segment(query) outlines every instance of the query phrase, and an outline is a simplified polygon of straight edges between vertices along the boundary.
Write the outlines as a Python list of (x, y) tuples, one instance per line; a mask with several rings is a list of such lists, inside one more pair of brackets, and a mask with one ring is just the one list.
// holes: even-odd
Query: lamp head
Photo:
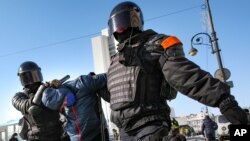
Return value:
[(195, 56), (197, 54), (198, 50), (192, 46), (191, 47), (191, 48), (189, 52), (190, 57), (191, 56)]

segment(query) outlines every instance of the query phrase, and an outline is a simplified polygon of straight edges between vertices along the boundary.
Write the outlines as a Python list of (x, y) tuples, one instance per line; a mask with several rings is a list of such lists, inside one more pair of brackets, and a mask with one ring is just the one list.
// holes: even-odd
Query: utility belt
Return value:
[[(132, 108), (127, 108), (122, 111), (112, 111), (111, 114), (111, 121), (116, 124), (117, 127), (122, 128), (123, 128), (125, 132), (128, 132), (139, 129), (147, 124), (153, 124), (157, 121), (164, 122), (168, 123), (169, 127), (171, 126), (170, 119), (169, 115), (170, 111), (168, 108), (169, 107), (156, 107), (152, 106), (148, 111), (144, 111), (146, 110), (145, 106), (144, 108), (140, 107)], [(132, 113), (129, 111), (138, 111), (133, 113)]]

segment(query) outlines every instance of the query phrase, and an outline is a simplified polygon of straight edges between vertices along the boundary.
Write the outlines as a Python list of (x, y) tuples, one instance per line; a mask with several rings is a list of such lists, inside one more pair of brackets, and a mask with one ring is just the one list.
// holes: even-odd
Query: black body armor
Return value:
[(159, 65), (157, 56), (155, 57), (150, 54), (146, 47), (153, 47), (151, 46), (144, 46), (144, 44), (154, 38), (157, 34), (151, 30), (142, 33), (138, 36), (132, 37), (130, 41), (126, 41), (118, 46), (118, 50), (120, 54), (113, 57), (112, 60), (111, 65), (108, 71), (108, 87), (110, 94), (111, 98), (110, 100), (112, 112), (111, 115), (111, 120), (120, 128), (124, 128), (126, 132), (138, 128), (149, 123), (165, 121), (168, 122), (170, 121), (170, 109), (166, 102), (165, 97), (161, 96), (161, 86), (164, 78)]

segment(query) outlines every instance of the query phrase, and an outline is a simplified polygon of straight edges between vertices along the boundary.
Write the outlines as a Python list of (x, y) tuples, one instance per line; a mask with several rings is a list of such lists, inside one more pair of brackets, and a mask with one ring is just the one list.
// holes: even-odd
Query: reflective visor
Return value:
[(41, 72), (39, 71), (33, 70), (35, 71), (31, 71), (23, 73), (19, 75), (20, 79), (22, 85), (24, 86), (32, 84), (36, 82), (40, 82), (44, 80), (43, 79)]
[(123, 29), (125, 30), (132, 25), (129, 24), (131, 23), (130, 20), (130, 12), (128, 11), (124, 11), (115, 15), (110, 18), (108, 23), (110, 32), (112, 34), (118, 30), (116, 29)]

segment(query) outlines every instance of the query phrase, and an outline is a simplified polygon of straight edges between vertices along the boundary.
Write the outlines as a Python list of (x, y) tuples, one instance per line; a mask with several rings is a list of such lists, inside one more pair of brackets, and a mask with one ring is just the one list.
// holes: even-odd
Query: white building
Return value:
[(178, 121), (179, 125), (188, 125), (187, 120), (187, 116), (179, 116), (174, 118)]
[[(91, 39), (92, 45), (93, 55), (94, 65), (94, 69), (95, 73), (102, 73), (107, 72), (110, 62), (110, 57), (116, 53), (116, 44), (117, 44), (113, 37), (109, 37), (108, 30), (108, 28), (102, 30), (102, 35), (95, 37)], [(110, 121), (110, 114), (111, 110), (110, 109), (110, 104), (102, 100), (102, 106), (104, 113), (106, 119), (109, 127), (109, 130), (111, 133), (112, 129), (117, 129), (117, 127), (111, 122)]]
[(175, 116), (175, 111), (173, 107), (170, 107), (171, 112), (170, 113), (170, 117), (175, 117), (176, 115)]
[(201, 133), (201, 127), (203, 123), (203, 119), (205, 118), (205, 113), (201, 112), (200, 113), (192, 114), (185, 116), (187, 117), (187, 121), (188, 125), (189, 125), (194, 128), (195, 133)]
[[(14, 133), (19, 133), (20, 127), (18, 124), (19, 120), (20, 119), (14, 119), (16, 120), (11, 120), (3, 124), (0, 124), (0, 141), (8, 141), (11, 137), (13, 134)], [(24, 141), (19, 137), (21, 136), (18, 136), (18, 140), (20, 141)]]

